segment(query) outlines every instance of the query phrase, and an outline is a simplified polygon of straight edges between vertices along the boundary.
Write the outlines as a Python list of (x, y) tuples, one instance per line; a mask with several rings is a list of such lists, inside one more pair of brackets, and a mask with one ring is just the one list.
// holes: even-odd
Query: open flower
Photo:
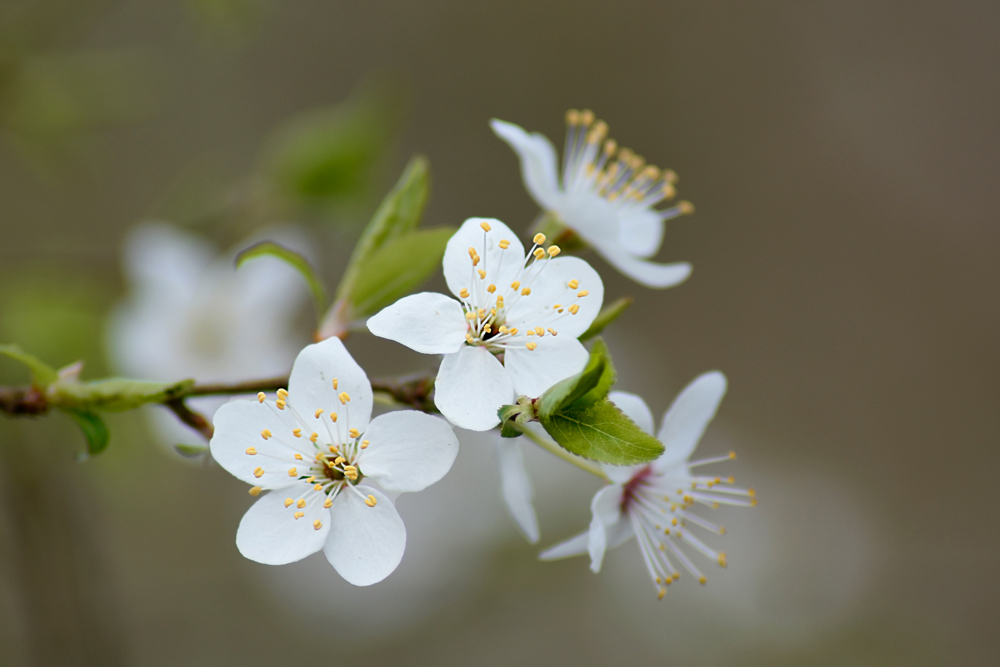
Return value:
[(252, 485), (251, 496), (268, 490), (246, 513), (239, 526), (236, 541), (241, 554), (254, 561), (277, 565), (297, 561), (321, 549), (337, 572), (350, 583), (360, 586), (375, 584), (391, 574), (402, 558), (406, 540), (406, 531), (390, 497), (368, 483), (374, 481), (387, 492), (420, 491), (443, 477), (450, 469), (458, 452), (458, 441), (450, 425), (442, 419), (414, 411), (390, 412), (369, 422), (374, 398), (368, 378), (337, 338), (333, 338), (304, 348), (295, 361), (287, 390), (281, 389), (273, 400), (260, 393), (256, 400), (235, 400), (221, 407), (215, 417), (215, 434), (210, 443), (212, 455), (227, 472)]
[(499, 425), (498, 409), (520, 395), (536, 397), (554, 384), (583, 370), (589, 355), (577, 338), (586, 331), (601, 309), (604, 287), (598, 274), (585, 261), (574, 257), (559, 257), (559, 247), (544, 247), (545, 235), (537, 234), (527, 257), (519, 240), (506, 225), (495, 219), (469, 218), (449, 241), (443, 259), (443, 271), (448, 287), (458, 300), (436, 293), (421, 293), (405, 297), (368, 320), (368, 328), (375, 335), (401, 343), (420, 353), (444, 355), (435, 384), (435, 403), (442, 414), (459, 427), (480, 431)]
[[(736, 458), (735, 454), (693, 461), (688, 461), (726, 391), (726, 379), (720, 372), (711, 372), (698, 377), (683, 390), (666, 414), (657, 438), (665, 445), (665, 452), (651, 464), (629, 467), (604, 466), (605, 471), (613, 482), (595, 495), (591, 505), (593, 517), (588, 531), (549, 549), (541, 554), (543, 561), (590, 553), (592, 571), (599, 572), (606, 549), (616, 547), (635, 536), (648, 571), (660, 598), (665, 595), (667, 586), (680, 577), (679, 564), (704, 585), (706, 578), (686, 553), (692, 548), (723, 567), (727, 565), (726, 554), (713, 550), (691, 531), (694, 526), (720, 535), (726, 533), (724, 527), (711, 523), (693, 511), (696, 504), (716, 508), (722, 505), (751, 506), (756, 504), (754, 490), (731, 487), (734, 479), (693, 473), (692, 468)], [(612, 392), (608, 397), (640, 427), (653, 434), (653, 419), (650, 410), (640, 397), (623, 392)]]
[(676, 174), (645, 164), (643, 159), (628, 149), (618, 149), (616, 142), (607, 138), (608, 126), (602, 121), (596, 121), (592, 112), (571, 110), (567, 114), (568, 129), (560, 179), (556, 152), (549, 139), (538, 133), (527, 134), (520, 126), (495, 119), (490, 122), (494, 132), (511, 146), (520, 157), (524, 182), (529, 192), (541, 208), (572, 229), (609, 262), (625, 275), (648, 287), (665, 288), (678, 284), (688, 277), (692, 268), (687, 263), (659, 264), (645, 260), (657, 253), (662, 243), (665, 220), (693, 212), (693, 205), (683, 201), (670, 208), (656, 210), (657, 205), (674, 197)]

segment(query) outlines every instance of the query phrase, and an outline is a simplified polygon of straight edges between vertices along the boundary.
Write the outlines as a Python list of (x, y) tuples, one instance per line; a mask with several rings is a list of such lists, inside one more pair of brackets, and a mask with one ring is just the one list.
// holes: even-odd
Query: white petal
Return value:
[(575, 338), (560, 340), (547, 337), (550, 341), (538, 340), (538, 346), (534, 351), (523, 348), (508, 348), (504, 355), (504, 364), (516, 394), (536, 398), (557, 382), (581, 372), (586, 365), (590, 355), (585, 347)]
[[(214, 434), (210, 442), (210, 450), (213, 458), (228, 472), (243, 481), (267, 489), (280, 488), (295, 482), (287, 474), (288, 469), (304, 465), (293, 458), (296, 452), (302, 454), (307, 467), (312, 458), (311, 445), (307, 438), (296, 439), (291, 432), (299, 426), (288, 410), (280, 411), (275, 408), (272, 400), (261, 404), (255, 399), (235, 399), (219, 408), (214, 417)], [(259, 467), (266, 471), (258, 478), (253, 472)], [(271, 434), (266, 441), (261, 435), (266, 429)], [(257, 454), (246, 454), (248, 448), (253, 448)]]
[(594, 249), (623, 274), (641, 284), (651, 288), (666, 288), (674, 286), (684, 281), (691, 274), (691, 265), (687, 263), (660, 264), (643, 260), (632, 255), (619, 247), (608, 244), (594, 245)]
[(548, 561), (588, 554), (590, 534), (587, 530), (563, 542), (557, 544), (544, 551), (539, 555), (539, 559)]
[(647, 208), (633, 211), (627, 214), (619, 216), (619, 244), (627, 253), (643, 258), (647, 258), (656, 254), (662, 243), (664, 232), (664, 222), (657, 212)]
[(513, 386), (503, 366), (492, 354), (482, 347), (465, 345), (457, 353), (444, 356), (435, 383), (435, 404), (446, 418), (459, 427), (477, 431), (489, 430), (499, 424), (498, 410), (503, 405), (512, 403), (514, 396)]
[(464, 342), (468, 326), (461, 303), (442, 294), (425, 292), (405, 297), (384, 309), (367, 321), (368, 328), (374, 335), (398, 342), (418, 352), (426, 354), (446, 354), (456, 352)]
[(373, 495), (377, 501), (375, 507), (369, 507), (356, 493), (346, 488), (339, 493), (330, 512), (331, 531), (323, 550), (328, 560), (337, 572), (348, 582), (357, 586), (368, 586), (383, 580), (396, 569), (404, 553), (406, 540), (405, 527), (391, 500), (379, 490), (362, 484), (354, 487), (364, 495)]
[[(299, 510), (295, 505), (285, 507), (285, 498), (290, 496), (298, 498), (294, 491), (277, 490), (268, 493), (258, 500), (246, 513), (240, 523), (236, 539), (237, 546), (244, 557), (264, 564), (279, 565), (295, 562), (320, 550), (324, 546), (331, 528), (330, 512), (323, 508), (320, 494), (314, 494), (315, 500)], [(294, 519), (294, 514), (301, 510), (305, 516)], [(315, 521), (320, 521), (320, 529), (315, 528)], [(308, 490), (307, 485), (301, 485), (303, 490)]]
[(591, 503), (592, 517), (589, 534), (588, 551), (591, 557), (591, 570), (596, 573), (600, 571), (604, 555), (609, 546), (609, 533), (619, 539), (621, 532), (619, 524), (625, 520), (620, 509), (623, 491), (620, 485), (614, 484), (601, 489), (595, 496)]
[(459, 450), (459, 442), (451, 426), (443, 419), (415, 411), (395, 411), (374, 418), (362, 437), (370, 442), (367, 449), (361, 451), (357, 463), (363, 474), (374, 479), (383, 489), (399, 492), (419, 491), (440, 480), (451, 468)]
[(526, 188), (541, 208), (549, 210), (554, 208), (559, 192), (556, 151), (549, 140), (539, 133), (528, 134), (520, 126), (493, 118), (489, 123), (495, 134), (509, 144), (520, 157), (522, 174)]
[[(473, 296), (472, 301), (481, 307), (485, 307), (485, 300), (488, 294), (484, 289), (491, 283), (501, 286), (511, 283), (524, 264), (525, 254), (523, 246), (515, 233), (500, 220), (485, 218), (470, 218), (464, 222), (460, 229), (449, 239), (442, 262), (444, 275), (449, 289), (455, 296), (459, 296), (462, 289), (468, 289)], [(470, 247), (475, 249), (481, 259), (474, 267), (469, 251)], [(510, 242), (506, 250), (498, 246), (502, 239)], [(477, 272), (480, 268), (486, 272), (486, 278), (481, 278)], [(484, 222), (491, 228), (487, 233), (481, 226)]]
[(527, 540), (534, 545), (539, 539), (539, 528), (532, 502), (533, 494), (531, 483), (527, 473), (519, 443), (515, 439), (498, 438), (496, 445), (497, 456), (499, 465), (502, 497), (513, 519)]
[(654, 420), (650, 409), (643, 399), (638, 395), (626, 392), (618, 391), (613, 391), (609, 393), (608, 398), (614, 404), (639, 427), (648, 434), (653, 435), (654, 429)]
[(716, 370), (700, 376), (693, 381), (680, 393), (666, 413), (658, 437), (665, 447), (665, 453), (653, 463), (657, 470), (664, 470), (688, 459), (695, 449), (707, 426), (714, 417), (726, 390), (727, 384), (725, 376)]
[(126, 272), (132, 281), (143, 287), (172, 293), (189, 295), (196, 291), (203, 272), (207, 270), (215, 256), (215, 252), (210, 244), (199, 237), (163, 223), (146, 223), (135, 228), (128, 236), (123, 253)]
[[(364, 432), (368, 425), (373, 405), (373, 395), (370, 383), (365, 373), (348, 352), (340, 339), (334, 337), (305, 347), (299, 354), (293, 366), (289, 382), (289, 405), (294, 407), (303, 418), (310, 420), (317, 409), (323, 409), (327, 413), (334, 410), (343, 417), (350, 417), (344, 428), (352, 427)], [(350, 402), (342, 405), (338, 396), (346, 391)], [(337, 379), (338, 389), (333, 389), (333, 379)]]
[[(576, 257), (561, 256), (535, 263), (521, 279), (522, 285), (530, 287), (531, 293), (526, 296), (518, 294), (508, 299), (507, 312), (507, 327), (516, 327), (522, 331), (539, 326), (556, 329), (559, 337), (576, 338), (587, 330), (600, 311), (603, 300), (603, 283), (598, 273), (585, 261)], [(573, 303), (580, 307), (575, 315), (568, 310)], [(574, 279), (578, 287), (572, 289), (569, 285)], [(560, 305), (563, 312), (559, 313), (555, 306)], [(577, 295), (586, 291), (585, 297)]]

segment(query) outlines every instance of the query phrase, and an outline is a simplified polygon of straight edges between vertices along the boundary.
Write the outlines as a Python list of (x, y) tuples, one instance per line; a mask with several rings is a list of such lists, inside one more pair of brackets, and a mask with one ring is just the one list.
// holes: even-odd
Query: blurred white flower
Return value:
[[(599, 572), (606, 551), (636, 537), (647, 569), (660, 598), (665, 595), (667, 586), (681, 575), (670, 558), (674, 558), (703, 585), (707, 580), (680, 545), (685, 544), (725, 568), (727, 554), (713, 550), (691, 532), (692, 525), (721, 535), (726, 530), (691, 511), (695, 504), (717, 507), (721, 505), (751, 506), (756, 504), (754, 490), (731, 487), (732, 479), (693, 474), (691, 468), (731, 459), (735, 454), (690, 462), (689, 460), (708, 424), (713, 418), (726, 389), (726, 379), (720, 372), (710, 372), (698, 377), (683, 390), (666, 414), (657, 437), (665, 446), (664, 454), (650, 464), (628, 467), (603, 466), (613, 483), (600, 490), (593, 499), (591, 507), (593, 517), (589, 530), (543, 552), (540, 558), (549, 560), (590, 553), (592, 571)], [(652, 434), (654, 426), (651, 412), (641, 397), (623, 392), (612, 392), (609, 398), (640, 427)]]
[(549, 140), (538, 132), (529, 134), (517, 125), (496, 119), (491, 121), (492, 130), (513, 148), (520, 158), (524, 183), (538, 205), (574, 231), (623, 274), (648, 287), (665, 288), (678, 284), (688, 277), (692, 268), (688, 263), (659, 264), (645, 261), (657, 253), (662, 243), (665, 220), (693, 212), (693, 206), (685, 200), (670, 208), (659, 210), (653, 207), (675, 195), (676, 174), (645, 164), (643, 159), (624, 147), (619, 150), (615, 141), (606, 139), (608, 128), (604, 121), (595, 121), (593, 112), (572, 110), (567, 113), (568, 129), (564, 153), (561, 182), (558, 171), (556, 151)]
[(540, 535), (537, 518), (533, 505), (533, 489), (525, 466), (522, 452), (520, 448), (519, 438), (507, 438), (497, 437), (496, 448), (501, 486), (501, 495), (511, 516), (526, 539), (533, 544), (538, 543)]
[(443, 259), (443, 271), (448, 287), (459, 301), (437, 293), (421, 293), (405, 297), (368, 320), (368, 327), (374, 335), (399, 342), (420, 353), (444, 355), (435, 384), (435, 404), (446, 417), (459, 427), (480, 431), (499, 425), (498, 409), (520, 395), (536, 397), (554, 384), (582, 370), (589, 354), (577, 338), (590, 327), (603, 302), (603, 282), (586, 261), (573, 257), (559, 257), (556, 245), (544, 250), (545, 236), (538, 233), (527, 257), (519, 240), (506, 225), (495, 219), (469, 218), (449, 241)]
[[(165, 381), (194, 377), (202, 382), (224, 382), (276, 376), (286, 374), (299, 349), (308, 342), (306, 332), (296, 332), (293, 320), (308, 297), (308, 290), (295, 270), (276, 260), (264, 259), (251, 262), (236, 271), (231, 253), (220, 257), (206, 240), (163, 223), (148, 223), (138, 226), (127, 238), (124, 250), (124, 267), (131, 291), (128, 300), (116, 310), (110, 323), (108, 344), (111, 359), (121, 373), (138, 378)], [(156, 434), (167, 447), (192, 440), (192, 433), (164, 409), (151, 409)], [(192, 407), (210, 417), (227, 399), (210, 397), (189, 400)], [(291, 247), (306, 245), (293, 232), (280, 229), (269, 237)]]
[(373, 585), (391, 574), (402, 558), (406, 540), (406, 530), (390, 497), (367, 481), (374, 481), (385, 491), (397, 493), (419, 491), (441, 479), (450, 470), (460, 446), (450, 424), (439, 418), (415, 411), (392, 412), (370, 420), (374, 396), (367, 376), (336, 337), (305, 347), (295, 360), (287, 391), (279, 390), (274, 401), (259, 393), (257, 400), (237, 399), (221, 407), (215, 417), (215, 433), (210, 444), (213, 458), (232, 475), (255, 486), (249, 490), (252, 496), (269, 491), (248, 510), (241, 522), (235, 539), (241, 554), (254, 561), (276, 565), (295, 562), (322, 549), (331, 565), (346, 581), (359, 586)]

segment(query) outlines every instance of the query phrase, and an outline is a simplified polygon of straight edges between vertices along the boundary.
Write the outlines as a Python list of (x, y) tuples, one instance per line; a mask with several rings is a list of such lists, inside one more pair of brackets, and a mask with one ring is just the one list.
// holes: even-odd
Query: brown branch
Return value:
[(230, 384), (223, 383), (197, 384), (184, 393), (184, 397), (215, 395), (233, 395), (257, 393), (262, 391), (267, 392), (273, 392), (288, 386), (288, 377), (277, 377), (268, 379), (248, 381)]
[(184, 399), (172, 399), (163, 404), (174, 413), (180, 421), (198, 432), (209, 442), (214, 434), (214, 428), (207, 418), (199, 413), (192, 410), (185, 404)]
[(4, 412), (12, 416), (35, 415), (45, 414), (48, 410), (48, 402), (44, 393), (33, 387), (0, 387), (0, 412)]

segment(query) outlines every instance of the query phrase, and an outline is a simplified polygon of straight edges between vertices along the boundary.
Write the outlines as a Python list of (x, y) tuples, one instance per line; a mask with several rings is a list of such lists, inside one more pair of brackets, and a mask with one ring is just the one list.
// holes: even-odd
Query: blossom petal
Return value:
[(435, 383), (435, 404), (446, 418), (459, 427), (477, 431), (489, 430), (499, 424), (498, 410), (503, 405), (512, 403), (514, 396), (513, 386), (503, 366), (492, 354), (482, 347), (465, 345), (457, 353), (444, 356)]
[(402, 298), (369, 319), (366, 325), (374, 335), (398, 342), (418, 352), (426, 354), (445, 354), (457, 352), (464, 342), (468, 326), (461, 304), (455, 300), (439, 293), (423, 292)]
[(346, 487), (339, 493), (330, 511), (331, 530), (323, 550), (328, 560), (337, 572), (348, 582), (357, 586), (368, 586), (383, 580), (395, 570), (402, 558), (405, 549), (406, 535), (405, 527), (390, 498), (377, 489), (362, 484), (354, 488), (364, 494), (374, 496), (376, 503), (374, 507), (369, 507), (359, 495)]
[(523, 181), (529, 192), (541, 208), (549, 210), (554, 209), (559, 196), (559, 185), (557, 169), (558, 162), (555, 148), (545, 136), (538, 133), (529, 134), (517, 125), (493, 118), (489, 123), (495, 134), (509, 144), (520, 158)]
[(604, 555), (607, 549), (611, 547), (609, 543), (609, 536), (620, 539), (621, 531), (619, 524), (623, 522), (624, 518), (620, 510), (623, 492), (623, 487), (616, 484), (605, 487), (599, 491), (591, 502), (592, 518), (589, 532), (588, 551), (591, 557), (591, 570), (596, 573), (600, 571)]
[(539, 556), (539, 560), (555, 560), (587, 554), (589, 549), (590, 533), (588, 530), (569, 539), (557, 544), (542, 552)]
[(623, 274), (641, 284), (651, 288), (666, 288), (674, 286), (684, 281), (691, 274), (691, 265), (685, 262), (668, 264), (660, 264), (643, 260), (634, 256), (617, 246), (605, 245), (593, 245), (594, 249)]
[[(297, 561), (318, 551), (323, 548), (331, 528), (330, 512), (322, 507), (322, 503), (318, 498), (300, 509), (293, 505), (286, 507), (284, 498), (297, 495), (293, 491), (289, 493), (279, 490), (268, 493), (254, 503), (241, 520), (236, 537), (237, 546), (244, 557), (263, 564), (280, 565)], [(294, 514), (301, 511), (303, 516), (295, 520)], [(303, 490), (309, 488), (302, 484)]]
[[(334, 337), (305, 347), (299, 354), (293, 366), (289, 382), (289, 405), (294, 407), (303, 418), (310, 419), (316, 410), (335, 411), (349, 418), (345, 425), (363, 431), (367, 428), (373, 405), (373, 395), (370, 383), (365, 373), (348, 352), (340, 339)], [(346, 392), (350, 401), (343, 405), (337, 397)], [(336, 378), (337, 390), (332, 386)]]
[(536, 514), (532, 505), (533, 492), (530, 479), (525, 468), (522, 451), (515, 439), (497, 438), (496, 448), (500, 475), (502, 497), (513, 519), (527, 540), (534, 545), (539, 539), (539, 529)]
[[(491, 283), (502, 286), (512, 282), (524, 263), (525, 253), (523, 246), (515, 233), (500, 220), (486, 218), (471, 218), (466, 220), (457, 232), (449, 239), (442, 262), (443, 272), (449, 289), (457, 298), (463, 289), (467, 289), (473, 294), (475, 303), (485, 300), (485, 287)], [(480, 258), (479, 264), (474, 265), (468, 249), (474, 247)], [(509, 242), (507, 249), (501, 248), (499, 244), (503, 239)], [(486, 272), (486, 278), (481, 278), (477, 272), (480, 268)], [(483, 231), (483, 222), (491, 228), (489, 232)]]
[(702, 375), (695, 379), (680, 393), (666, 413), (658, 437), (665, 447), (665, 453), (652, 464), (658, 470), (665, 470), (688, 459), (695, 449), (708, 425), (714, 417), (727, 388), (726, 376), (716, 370)]
[(459, 442), (450, 424), (441, 418), (410, 410), (392, 412), (378, 416), (371, 423), (363, 437), (370, 442), (368, 448), (361, 451), (356, 463), (365, 475), (374, 479), (380, 486), (389, 491), (406, 492), (419, 491), (438, 481), (450, 470), (459, 450)]
[[(555, 329), (560, 337), (576, 338), (587, 330), (600, 311), (603, 301), (604, 287), (599, 274), (585, 261), (576, 257), (559, 257), (547, 259), (532, 264), (521, 279), (522, 284), (529, 286), (531, 291), (528, 295), (517, 294), (510, 299), (507, 306), (507, 327), (516, 327), (522, 331), (539, 326)], [(579, 310), (574, 315), (569, 309), (572, 304), (579, 305)], [(571, 282), (578, 286), (570, 287)]]
[(196, 292), (203, 272), (210, 266), (215, 256), (215, 252), (209, 243), (196, 236), (164, 223), (145, 223), (132, 230), (127, 238), (123, 254), (126, 272), (132, 281), (143, 288), (172, 294), (189, 296)]
[(656, 254), (662, 244), (665, 225), (660, 215), (655, 210), (641, 209), (619, 216), (618, 242), (625, 251), (632, 255), (643, 258), (647, 258)]
[(516, 394), (536, 398), (559, 381), (581, 372), (587, 364), (589, 354), (585, 347), (574, 337), (558, 342), (553, 341), (546, 345), (543, 338), (535, 350), (511, 347), (506, 350), (504, 356), (504, 365)]
[(618, 391), (613, 391), (609, 393), (608, 398), (614, 404), (639, 427), (648, 434), (653, 435), (654, 431), (654, 420), (650, 409), (643, 399), (638, 395), (626, 392)]

